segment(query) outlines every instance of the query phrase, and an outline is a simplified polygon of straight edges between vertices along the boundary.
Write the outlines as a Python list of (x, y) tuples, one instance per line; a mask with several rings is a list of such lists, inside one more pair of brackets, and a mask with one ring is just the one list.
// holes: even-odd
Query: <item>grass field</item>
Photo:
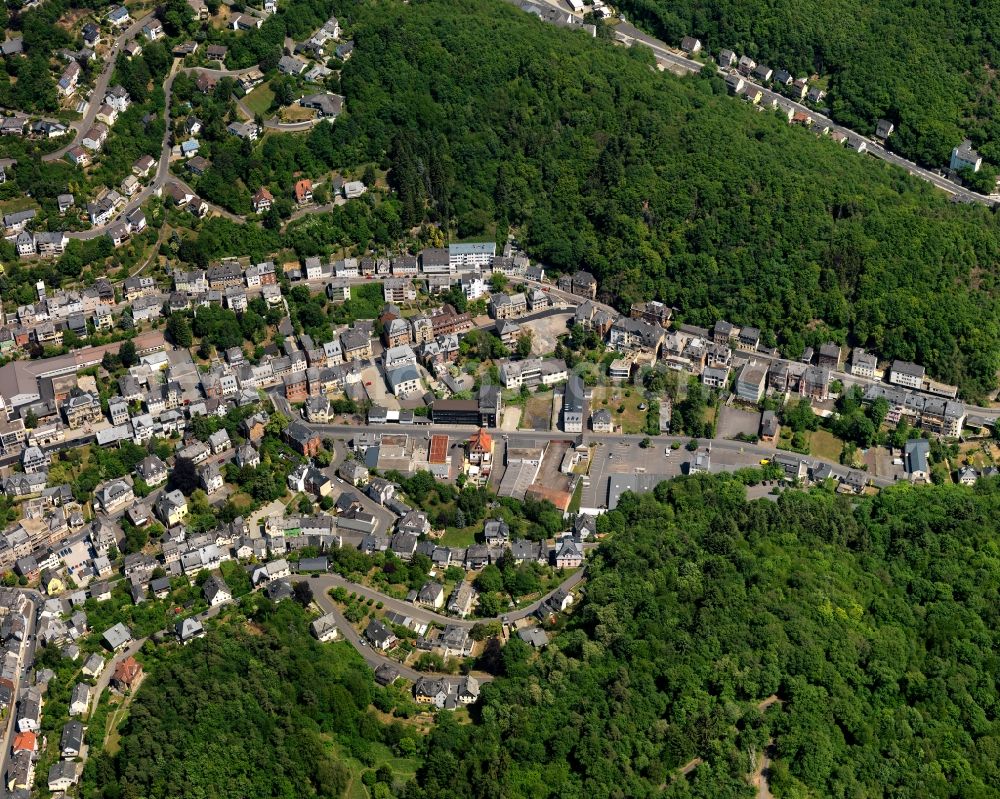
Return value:
[(475, 543), (475, 534), (481, 527), (476, 525), (471, 527), (461, 528), (448, 528), (444, 534), (438, 542), (441, 546), (452, 547), (469, 547)]
[(25, 196), (21, 197), (16, 197), (6, 200), (0, 201), (0, 210), (4, 214), (12, 213), (38, 207), (36, 202), (30, 197)]
[(526, 400), (524, 411), (521, 418), (519, 428), (524, 429), (549, 430), (550, 426), (553, 392), (548, 391), (532, 395)]
[(593, 388), (590, 406), (591, 411), (599, 409), (606, 409), (611, 411), (616, 427), (620, 426), (624, 434), (638, 434), (644, 432), (646, 421), (647, 409), (639, 409), (640, 404), (646, 405), (645, 398), (641, 391), (628, 386), (616, 387), (605, 386)]
[(383, 765), (387, 765), (392, 771), (396, 781), (406, 782), (415, 777), (419, 762), (418, 758), (409, 758), (397, 757), (385, 746), (377, 744), (372, 744), (372, 750), (375, 755), (375, 762), (371, 767), (367, 767), (360, 761), (348, 755), (344, 749), (335, 742), (331, 742), (331, 747), (334, 751), (337, 760), (343, 763), (350, 773), (350, 780), (344, 795), (346, 799), (370, 799), (372, 794), (362, 781), (362, 774), (369, 769), (376, 770)]
[(280, 112), (281, 120), (287, 122), (297, 122), (315, 119), (316, 115), (315, 111), (296, 105), (282, 108)]
[(810, 454), (835, 462), (839, 461), (843, 448), (844, 442), (826, 430), (817, 430), (811, 433), (810, 442)]
[(245, 96), (244, 101), (247, 107), (255, 114), (265, 114), (270, 108), (273, 102), (275, 96), (268, 83), (266, 82), (255, 88)]

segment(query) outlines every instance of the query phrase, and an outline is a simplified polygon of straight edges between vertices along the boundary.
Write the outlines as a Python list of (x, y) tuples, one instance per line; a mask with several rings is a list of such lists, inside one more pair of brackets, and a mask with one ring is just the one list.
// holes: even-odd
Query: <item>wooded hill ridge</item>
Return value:
[(341, 163), (382, 162), (397, 193), (402, 227), (447, 217), (456, 221), (459, 237), (478, 236), (498, 226), (498, 239), (513, 225), (530, 254), (557, 269), (588, 269), (599, 277), (604, 295), (625, 309), (632, 301), (656, 298), (678, 307), (685, 321), (709, 326), (719, 317), (759, 327), (789, 355), (828, 338), (866, 346), (884, 357), (921, 361), (935, 377), (961, 385), (964, 395), (981, 398), (993, 385), (1000, 360), (996, 270), (1000, 248), (994, 216), (985, 208), (952, 206), (942, 194), (899, 171), (862, 157), (728, 98), (722, 79), (680, 79), (656, 72), (648, 50), (619, 48), (576, 31), (554, 28), (498, 0), (427, 0), (414, 4), (358, 3), (340, 9), (355, 31), (356, 51), (341, 75), (348, 111), (336, 123), (333, 146)]
[(947, 167), (951, 149), (969, 137), (989, 163), (1000, 166), (1000, 121), (996, 112), (1000, 86), (994, 67), (1000, 62), (1000, 12), (990, 3), (957, 3), (945, 0), (911, 4), (897, 0), (870, 4), (854, 0), (775, 2), (723, 0), (667, 2), (663, 0), (624, 0), (616, 4), (630, 20), (678, 45), (684, 36), (696, 36), (715, 52), (726, 47), (800, 78), (816, 73), (829, 78), (829, 103), (836, 120), (862, 133), (871, 134), (879, 117), (897, 124), (890, 146), (905, 156), (932, 167)]
[(519, 637), (486, 651), (499, 678), (484, 686), (470, 725), (442, 712), (426, 737), (399, 720), (384, 723), (368, 704), (390, 711), (386, 690), (373, 685), (371, 671), (346, 644), (318, 644), (308, 635), (306, 614), (290, 599), (276, 605), (256, 594), (206, 637), (183, 647), (147, 645), (143, 655), (148, 675), (132, 702), (116, 754), (106, 750), (86, 763), (81, 795), (109, 799), (148, 797), (340, 797), (348, 788), (356, 759), (372, 765), (376, 751), (407, 751), (417, 769), (414, 777), (379, 776), (373, 796), (406, 799), (619, 799), (753, 797), (749, 779), (769, 740), (775, 745), (769, 784), (779, 797), (904, 797), (982, 799), (1000, 796), (1000, 692), (998, 686), (1000, 478), (968, 486), (895, 487), (870, 498), (845, 497), (823, 489), (784, 492), (775, 500), (747, 501), (743, 485), (731, 474), (678, 478), (641, 497), (629, 494), (598, 522), (605, 537), (590, 561), (582, 593), (546, 649), (536, 657)]
[[(484, 687), (478, 725), (439, 724), (431, 734), (425, 764), (408, 799), (586, 797), (604, 799), (752, 797), (748, 778), (770, 738), (776, 746), (769, 785), (779, 797), (997, 797), (1000, 793), (997, 663), (1000, 480), (986, 480), (975, 488), (900, 486), (861, 502), (824, 491), (784, 493), (777, 501), (745, 501), (743, 488), (729, 476), (696, 476), (661, 484), (652, 495), (629, 496), (599, 521), (609, 536), (589, 566), (584, 602), (535, 665), (507, 655), (507, 677)], [(678, 768), (698, 757), (705, 761), (681, 777)], [(780, 700), (761, 713), (759, 703), (775, 695)]]

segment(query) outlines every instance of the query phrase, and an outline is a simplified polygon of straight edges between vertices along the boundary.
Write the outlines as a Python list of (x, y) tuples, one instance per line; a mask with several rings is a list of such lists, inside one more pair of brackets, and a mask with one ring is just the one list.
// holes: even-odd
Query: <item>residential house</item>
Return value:
[(375, 648), (381, 651), (388, 651), (397, 643), (397, 639), (394, 633), (390, 630), (381, 622), (373, 618), (369, 622), (364, 633), (365, 637), (371, 644)]
[(303, 96), (299, 101), (300, 106), (306, 108), (315, 110), (320, 118), (326, 118), (335, 119), (342, 112), (344, 100), (342, 96), (332, 93), (327, 92), (323, 93), (310, 94)]
[(77, 683), (72, 691), (68, 713), (71, 717), (84, 715), (89, 711), (91, 699), (91, 691), (90, 686), (84, 683)]
[(310, 631), (315, 638), (321, 642), (328, 642), (337, 640), (340, 636), (339, 628), (337, 626), (336, 618), (333, 613), (328, 613), (314, 620), (310, 625)]
[(216, 607), (232, 600), (231, 592), (220, 576), (212, 575), (205, 583), (203, 587), (203, 593), (206, 600), (212, 607)]
[(133, 689), (141, 679), (143, 672), (142, 667), (134, 657), (129, 656), (117, 664), (110, 682), (111, 686), (123, 693)]
[(810, 367), (805, 370), (802, 376), (800, 383), (800, 393), (804, 396), (816, 401), (823, 401), (827, 399), (829, 395), (830, 377), (830, 370), (823, 367)]
[(878, 365), (877, 358), (874, 354), (866, 352), (863, 348), (855, 347), (852, 352), (850, 366), (850, 373), (855, 376), (871, 379), (875, 379)]
[(285, 437), (289, 444), (300, 454), (306, 457), (315, 457), (322, 447), (321, 436), (300, 422), (294, 420), (285, 428)]
[(313, 199), (312, 190), (312, 181), (306, 178), (298, 180), (295, 184), (293, 192), (296, 202), (300, 205), (305, 205), (311, 203)]
[(950, 165), (951, 170), (957, 172), (964, 169), (968, 169), (974, 172), (978, 172), (982, 164), (982, 158), (979, 154), (972, 146), (971, 140), (967, 139), (953, 149), (951, 154)]
[(820, 345), (817, 362), (818, 366), (828, 368), (832, 370), (837, 370), (840, 368), (841, 352), (840, 346), (832, 342)]
[(120, 622), (110, 628), (103, 634), (102, 639), (111, 651), (117, 651), (125, 647), (132, 641), (132, 634), (127, 626)]
[(682, 51), (689, 55), (695, 54), (701, 51), (702, 47), (700, 40), (694, 37), (686, 36), (681, 40), (681, 47)]
[(918, 364), (897, 359), (892, 362), (889, 374), (889, 382), (894, 385), (898, 385), (916, 389), (921, 389), (924, 381), (925, 371), (924, 367)]
[(435, 582), (428, 582), (418, 591), (417, 603), (436, 610), (443, 608), (445, 603), (445, 598), (443, 586), (439, 583)]
[(252, 196), (252, 202), (255, 214), (263, 214), (271, 208), (274, 200), (273, 196), (266, 187), (262, 187)]
[(927, 439), (911, 439), (904, 444), (903, 456), (904, 466), (908, 479), (912, 482), (930, 483), (930, 468), (929, 463), (930, 445)]

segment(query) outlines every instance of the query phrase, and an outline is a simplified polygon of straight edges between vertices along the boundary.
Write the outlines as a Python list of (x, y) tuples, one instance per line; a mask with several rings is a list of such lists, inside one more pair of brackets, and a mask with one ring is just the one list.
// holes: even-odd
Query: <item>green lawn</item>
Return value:
[(275, 95), (266, 81), (245, 96), (244, 101), (247, 107), (255, 114), (264, 114), (271, 108)]
[(584, 487), (582, 479), (577, 484), (569, 508), (569, 513), (578, 513), (581, 506), (583, 489)]
[[(415, 777), (416, 771), (420, 763), (419, 758), (410, 758), (398, 757), (386, 746), (372, 743), (372, 750), (375, 756), (375, 763), (369, 768), (376, 771), (381, 765), (387, 765), (393, 772), (395, 778), (401, 782), (406, 782)], [(357, 759), (347, 755), (346, 751), (337, 743), (331, 741), (331, 747), (334, 751), (337, 759), (350, 771), (350, 781), (344, 796), (348, 799), (370, 799), (372, 794), (362, 781), (362, 774), (370, 769)]]
[(476, 524), (474, 526), (463, 528), (447, 528), (445, 533), (438, 542), (441, 546), (452, 547), (468, 547), (475, 543), (475, 532), (481, 528)]
[(839, 461), (844, 446), (844, 442), (826, 430), (817, 430), (811, 433), (810, 444), (810, 454), (819, 457), (835, 462)]
[[(598, 387), (593, 389), (590, 410), (606, 409), (611, 411), (616, 426), (621, 426), (622, 432), (626, 434), (637, 434), (645, 432), (647, 409), (640, 409), (638, 405), (646, 405), (646, 399), (642, 392), (632, 385), (620, 386)], [(624, 409), (619, 413), (620, 407)]]

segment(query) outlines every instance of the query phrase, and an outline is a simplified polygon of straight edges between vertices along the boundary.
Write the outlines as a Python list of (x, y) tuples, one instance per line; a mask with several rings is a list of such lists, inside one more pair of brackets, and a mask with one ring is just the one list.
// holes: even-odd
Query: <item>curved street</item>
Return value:
[[(454, 677), (454, 675), (444, 675), (431, 672), (422, 672), (400, 663), (376, 651), (371, 646), (361, 642), (364, 640), (354, 629), (324, 589), (314, 593), (314, 600), (324, 612), (332, 615), (345, 641), (353, 647), (373, 670), (383, 665), (390, 665), (398, 671), (400, 676), (413, 682), (423, 677)], [(475, 676), (481, 683), (492, 681), (494, 676), (475, 671)]]
[(537, 600), (524, 607), (496, 617), (487, 618), (465, 619), (441, 614), (429, 608), (392, 597), (368, 586), (352, 582), (337, 574), (325, 574), (310, 581), (316, 589), (321, 589), (325, 597), (330, 589), (340, 587), (384, 604), (385, 608), (429, 624), (448, 625), (471, 629), (478, 624), (493, 622), (512, 623), (528, 617), (556, 592), (560, 590), (570, 590), (579, 584), (584, 576), (585, 566), (571, 574), (556, 587)]
[[(745, 83), (760, 89), (766, 101), (777, 99), (784, 105), (800, 112), (808, 114), (814, 120), (829, 126), (831, 132), (836, 131), (866, 143), (868, 153), (886, 162), (905, 169), (912, 175), (930, 183), (961, 201), (979, 203), (992, 207), (997, 205), (1000, 200), (971, 190), (934, 172), (885, 149), (880, 142), (836, 123), (831, 119), (807, 106), (783, 96), (744, 76)], [(659, 63), (693, 74), (701, 71), (706, 64), (689, 57), (625, 21), (618, 21), (612, 28), (615, 39), (628, 46), (638, 42), (651, 50)], [(569, 13), (566, 6), (556, 0), (536, 0), (540, 3), (559, 10), (561, 14)], [(574, 17), (581, 18), (583, 13), (574, 12)], [(729, 74), (721, 69), (716, 69), (721, 75)]]
[(84, 134), (93, 126), (115, 68), (117, 57), (126, 42), (136, 37), (141, 31), (143, 26), (155, 18), (155, 14), (151, 13), (136, 21), (123, 32), (117, 36), (106, 58), (105, 64), (95, 83), (94, 89), (91, 93), (87, 112), (82, 119), (75, 122), (69, 126), (75, 131), (75, 136), (71, 142), (60, 149), (42, 156), (42, 160), (47, 162), (59, 160), (73, 147), (79, 144)]

